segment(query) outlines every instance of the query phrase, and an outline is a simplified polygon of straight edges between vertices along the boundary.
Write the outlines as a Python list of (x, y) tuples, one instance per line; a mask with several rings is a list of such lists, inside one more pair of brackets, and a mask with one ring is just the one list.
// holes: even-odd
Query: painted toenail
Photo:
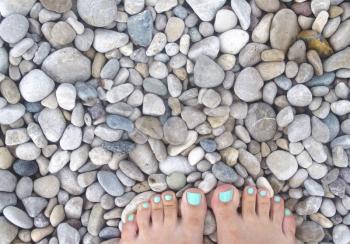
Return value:
[(267, 192), (263, 190), (264, 191), (260, 191), (259, 194), (261, 197), (265, 197), (267, 194)]
[(127, 219), (128, 219), (129, 222), (132, 222), (134, 219), (134, 215), (132, 214), (130, 214)]
[(187, 197), (187, 201), (190, 205), (195, 206), (199, 206), (201, 203), (201, 197), (202, 197), (200, 193), (187, 192), (186, 197)]
[(155, 196), (157, 197), (154, 197), (153, 201), (156, 203), (160, 203), (161, 199), (159, 196)]
[(247, 193), (250, 195), (253, 195), (254, 193), (254, 188), (250, 187), (247, 189)]
[(171, 201), (173, 197), (171, 197), (173, 196), (168, 194), (164, 196), (164, 199), (167, 201)]
[(233, 197), (233, 190), (227, 190), (229, 191), (221, 192), (219, 194), (219, 200), (224, 203), (227, 203), (231, 201)]
[(284, 215), (286, 216), (290, 216), (293, 214), (291, 212), (287, 207), (284, 212)]
[(276, 196), (275, 195), (274, 200), (276, 203), (280, 203), (281, 201), (281, 197), (280, 196)]
[(146, 202), (142, 204), (143, 208), (147, 209), (149, 206), (150, 205)]

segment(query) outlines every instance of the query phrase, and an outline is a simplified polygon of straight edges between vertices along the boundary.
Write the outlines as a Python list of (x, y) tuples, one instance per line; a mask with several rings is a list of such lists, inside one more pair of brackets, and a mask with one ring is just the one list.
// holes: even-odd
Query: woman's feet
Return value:
[(203, 244), (203, 237), (204, 221), (207, 208), (205, 196), (199, 189), (189, 189), (184, 194), (179, 204), (174, 193), (169, 191), (159, 195), (155, 195), (147, 202), (140, 204), (135, 215), (129, 215), (127, 223), (124, 224), (122, 234), (121, 244), (179, 244)]
[[(212, 195), (210, 204), (216, 218), (217, 226), (217, 239), (219, 244), (230, 244), (234, 243), (247, 244), (258, 244), (262, 243), (277, 244), (292, 244), (296, 243), (295, 234), (295, 220), (290, 211), (284, 208), (284, 200), (277, 196), (271, 199), (265, 190), (252, 187), (246, 187), (242, 194), (242, 200), (238, 190), (231, 185), (221, 185), (216, 188)], [(139, 207), (135, 215), (130, 215), (123, 228), (121, 244), (161, 244), (165, 243), (170, 244), (185, 244), (189, 243), (194, 244), (203, 244), (203, 237), (204, 221), (207, 208), (205, 197), (201, 191), (197, 189), (189, 189), (184, 194), (179, 207), (174, 192), (166, 192), (161, 195), (156, 195), (148, 202), (142, 203)], [(237, 211), (241, 204), (241, 214)]]
[[(260, 189), (258, 190), (254, 187), (246, 187), (243, 192), (241, 201), (240, 200), (240, 194), (237, 189), (230, 185), (221, 185), (215, 190), (211, 199), (211, 207), (216, 218), (217, 226), (217, 238), (219, 244), (233, 244), (231, 243), (254, 244), (266, 243), (273, 244), (292, 244), (296, 243), (295, 234), (295, 220), (288, 209), (284, 209), (284, 201), (276, 195), (272, 200), (268, 195), (267, 191)], [(241, 202), (241, 213), (240, 214), (237, 210)]]

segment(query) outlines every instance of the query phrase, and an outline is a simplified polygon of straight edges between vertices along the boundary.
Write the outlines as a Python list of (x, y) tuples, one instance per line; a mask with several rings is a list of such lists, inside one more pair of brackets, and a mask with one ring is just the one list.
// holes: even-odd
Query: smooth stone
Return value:
[(60, 183), (57, 177), (53, 175), (48, 175), (50, 176), (46, 176), (39, 178), (37, 178), (34, 182), (34, 184), (33, 189), (35, 193), (42, 197), (47, 198), (52, 198), (56, 196), (57, 196), (58, 193), (60, 188)]
[(24, 2), (20, 0), (5, 0), (0, 2), (0, 12), (2, 16), (6, 17), (12, 14), (16, 13), (26, 16), (32, 8), (36, 0), (29, 0)]
[(61, 83), (74, 83), (80, 81), (85, 81), (89, 79), (91, 75), (91, 61), (76, 49), (71, 47), (65, 47), (67, 48), (60, 49), (50, 54), (44, 61), (42, 65), (42, 70), (56, 82)]
[(234, 90), (237, 96), (242, 100), (246, 102), (253, 102), (261, 99), (262, 98), (262, 94), (261, 89), (263, 87), (264, 83), (261, 77), (259, 72), (254, 68), (253, 67), (249, 67), (244, 69), (238, 74), (234, 86)]
[(33, 226), (33, 221), (27, 214), (27, 213), (20, 209), (16, 207), (12, 206), (8, 206), (3, 210), (3, 214), (6, 218), (8, 220), (13, 224), (21, 228), (26, 229), (31, 229)]
[(208, 57), (204, 55), (200, 55), (197, 59), (196, 63), (194, 67), (194, 82), (196, 86), (204, 88), (210, 88), (218, 86), (223, 82), (225, 74), (221, 67)]
[(215, 141), (210, 139), (204, 139), (199, 141), (200, 145), (205, 151), (210, 153), (216, 151), (217, 147), (217, 145)]
[(262, 10), (266, 12), (276, 12), (280, 7), (280, 1), (276, 0), (257, 0), (256, 3), (257, 6)]
[(256, 177), (259, 173), (261, 170), (260, 163), (259, 161), (254, 155), (247, 151), (243, 149), (240, 149), (238, 159), (240, 163), (247, 171), (250, 174), (254, 177)]
[(124, 194), (124, 188), (117, 177), (113, 172), (107, 171), (100, 171), (97, 173), (97, 177), (98, 181), (106, 192), (112, 196), (116, 197)]
[(77, 181), (77, 177), (78, 175), (77, 173), (70, 170), (68, 166), (66, 166), (57, 173), (57, 176), (58, 178), (62, 189), (72, 195), (80, 195), (84, 192), (84, 188), (80, 187)]
[(265, 141), (272, 139), (276, 132), (277, 128), (276, 118), (275, 120), (276, 115), (274, 111), (271, 106), (265, 103), (257, 103), (250, 105), (247, 116), (245, 122), (246, 127), (252, 137), (256, 140), (260, 142)]
[(350, 69), (350, 61), (349, 63), (350, 57), (350, 47), (348, 47), (334, 54), (326, 59), (323, 63), (324, 71), (327, 72), (331, 72), (340, 69)]
[(170, 42), (176, 42), (182, 35), (185, 28), (185, 25), (183, 20), (179, 18), (175, 17), (170, 17), (168, 20), (165, 30), (165, 33), (167, 37), (167, 41)]
[(283, 74), (285, 70), (285, 63), (283, 62), (260, 62), (256, 67), (256, 68), (259, 72), (261, 76), (264, 81), (271, 80)]
[(162, 139), (163, 137), (163, 130), (162, 125), (159, 120), (155, 117), (149, 116), (142, 116), (135, 121), (135, 127), (146, 135), (150, 136), (151, 138), (158, 139)]
[(121, 101), (126, 98), (134, 91), (134, 87), (133, 85), (129, 83), (125, 83), (114, 87), (110, 90), (107, 92), (106, 97), (107, 101), (111, 103), (116, 103)]
[(331, 72), (332, 73), (326, 73), (320, 76), (317, 76), (313, 77), (310, 81), (306, 82), (305, 85), (310, 87), (319, 86), (327, 86), (333, 83), (335, 77), (335, 73)]
[(250, 5), (247, 1), (243, 0), (231, 0), (231, 6), (236, 15), (243, 30), (247, 30), (250, 26), (251, 22), (251, 13), (252, 11)]
[(166, 182), (169, 188), (173, 190), (179, 190), (185, 186), (186, 182), (186, 177), (183, 173), (177, 172), (173, 172), (175, 173), (172, 173), (166, 177)]
[(28, 197), (23, 199), (22, 198), (22, 202), (28, 215), (33, 218), (39, 215), (42, 210), (47, 206), (48, 202), (46, 199), (39, 197)]
[(254, 29), (252, 33), (252, 41), (259, 43), (266, 43), (269, 39), (269, 32), (273, 16), (275, 16), (271, 13), (267, 13), (269, 14), (264, 15), (260, 21)]
[(343, 224), (341, 224), (336, 226), (333, 228), (332, 237), (333, 235), (333, 240), (335, 244), (345, 244), (350, 242), (350, 231), (349, 227)]
[(27, 33), (29, 28), (29, 23), (28, 21), (23, 15), (19, 14), (13, 14), (3, 19), (0, 25), (0, 37), (6, 42), (12, 44), (16, 43), (23, 39)]
[(189, 106), (187, 106), (182, 109), (181, 114), (182, 119), (186, 122), (187, 126), (189, 129), (193, 129), (204, 122), (206, 119), (206, 115), (201, 111)]
[(178, 117), (170, 117), (165, 123), (163, 127), (164, 135), (165, 140), (169, 143), (173, 145), (180, 145), (184, 143), (186, 139), (188, 134), (188, 130), (185, 121)]
[(248, 43), (249, 39), (249, 34), (245, 31), (237, 29), (233, 29), (223, 33), (219, 36), (220, 44), (220, 50), (222, 53), (226, 53), (235, 55), (239, 53), (244, 46)]
[(83, 198), (79, 197), (75, 197), (71, 198), (66, 202), (65, 207), (64, 207), (67, 218), (71, 218), (78, 219), (81, 217), (83, 206)]
[(58, 21), (60, 22), (55, 23), (52, 28), (50, 34), (53, 42), (57, 45), (61, 45), (63, 46), (69, 44), (73, 42), (76, 36), (76, 33), (72, 26), (66, 22), (62, 21)]
[(318, 163), (322, 163), (326, 161), (328, 156), (322, 144), (311, 137), (306, 138), (308, 139), (303, 140), (303, 144), (305, 148), (313, 159), (315, 161)]
[(113, 0), (78, 0), (77, 3), (77, 9), (80, 17), (88, 24), (95, 27), (104, 27), (109, 25), (113, 23), (117, 14), (117, 3)]
[(308, 106), (312, 101), (312, 94), (310, 90), (304, 85), (300, 84), (298, 84), (289, 89), (287, 93), (287, 98), (290, 104), (294, 106), (301, 107)]
[(284, 108), (277, 114), (276, 118), (277, 124), (280, 127), (285, 127), (289, 125), (294, 119), (294, 115), (293, 108), (290, 106), (288, 106)]
[(17, 199), (16, 194), (12, 193), (2, 192), (0, 192), (0, 213), (2, 213), (3, 209), (7, 207), (8, 206), (15, 206), (17, 203)]
[(338, 100), (340, 101), (333, 102), (331, 105), (331, 109), (334, 114), (341, 116), (348, 114), (350, 111), (350, 102), (347, 100)]
[(248, 67), (253, 66), (261, 61), (261, 53), (265, 50), (270, 48), (267, 45), (259, 43), (248, 43), (245, 47), (244, 46), (240, 52), (238, 60), (240, 64), (244, 67)]
[(75, 88), (74, 85), (67, 83), (63, 83), (58, 86), (56, 90), (56, 97), (58, 105), (65, 110), (71, 111), (75, 107), (76, 103), (75, 104), (77, 94), (75, 93), (77, 93)]
[(282, 9), (277, 12), (274, 17), (271, 24), (270, 35), (270, 41), (273, 48), (282, 50), (286, 52), (290, 46), (296, 39), (297, 35), (299, 31), (299, 27), (296, 14), (290, 9)]
[(131, 39), (135, 45), (146, 47), (147, 46), (151, 43), (152, 39), (153, 23), (153, 19), (152, 14), (150, 10), (146, 10), (136, 15), (134, 15), (128, 18), (127, 25), (128, 32), (130, 36)]
[(186, 0), (186, 1), (197, 15), (202, 21), (210, 21), (214, 18), (217, 11), (225, 4), (225, 0), (217, 0), (219, 1), (211, 0)]
[(216, 13), (214, 27), (215, 31), (219, 33), (227, 31), (233, 28), (237, 25), (238, 20), (237, 17), (233, 11), (226, 9), (221, 9)]
[(339, 26), (335, 33), (331, 36), (329, 40), (334, 50), (335, 51), (339, 51), (349, 46), (350, 42), (349, 40), (350, 38), (349, 30), (350, 28), (350, 20), (345, 20), (347, 21), (342, 22)]
[(128, 43), (129, 39), (128, 35), (124, 33), (120, 33), (115, 31), (103, 29), (100, 28), (95, 30), (94, 35), (95, 33), (93, 45), (94, 49), (99, 52), (104, 53), (108, 52), (114, 49), (122, 47)]
[(78, 231), (79, 230), (77, 230), (67, 223), (62, 223), (58, 225), (57, 230), (57, 236), (59, 243), (79, 243), (80, 241), (80, 235)]
[(14, 158), (9, 150), (5, 147), (0, 147), (0, 169), (7, 169), (11, 167), (13, 163), (14, 159)]
[(6, 49), (2, 47), (0, 47), (0, 73), (4, 73), (3, 74), (7, 72), (9, 65), (9, 57), (8, 53)]
[(117, 115), (108, 115), (106, 119), (106, 124), (111, 128), (117, 130), (123, 130), (128, 132), (132, 132), (134, 129), (134, 125), (132, 121), (125, 117), (124, 117)]
[(140, 168), (140, 170), (149, 175), (155, 173), (158, 169), (158, 162), (155, 157), (151, 149), (148, 144), (137, 144), (136, 146), (129, 154), (130, 159)]
[(49, 141), (56, 142), (60, 139), (64, 131), (66, 126), (66, 122), (64, 117), (62, 113), (59, 109), (52, 109), (44, 108), (40, 113), (38, 119), (38, 121), (43, 132), (45, 136)]
[(81, 128), (70, 124), (71, 125), (68, 125), (63, 134), (60, 140), (60, 145), (63, 150), (73, 150), (77, 149), (81, 145), (82, 139), (82, 132)]
[(36, 174), (38, 170), (38, 166), (36, 162), (34, 161), (28, 161), (20, 160), (16, 160), (13, 166), (13, 171), (14, 169), (15, 173), (21, 176), (32, 176)]
[(70, 10), (72, 6), (72, 1), (70, 0), (40, 0), (41, 4), (47, 9), (51, 11), (57, 12), (58, 13), (62, 13), (66, 12)]
[(143, 82), (143, 88), (144, 88), (146, 92), (153, 93), (160, 96), (166, 96), (168, 92), (167, 93), (167, 88), (163, 83), (163, 82), (157, 79), (151, 78), (146, 78)]
[(169, 156), (164, 160), (159, 162), (159, 168), (161, 172), (167, 175), (169, 175), (175, 172), (179, 172), (187, 175), (188, 174), (194, 171), (195, 168), (189, 164), (189, 163), (186, 157), (180, 156)]
[(19, 88), (22, 96), (26, 101), (31, 102), (36, 102), (40, 101), (49, 95), (53, 90), (55, 86), (54, 81), (49, 77), (42, 71), (38, 69), (34, 69), (24, 76), (21, 81), (19, 85)]
[(325, 234), (323, 228), (318, 224), (312, 221), (304, 221), (302, 224), (297, 227), (296, 237), (302, 241), (307, 242), (319, 242), (324, 238)]
[(0, 192), (13, 192), (15, 189), (17, 181), (16, 177), (9, 171), (5, 170), (0, 170)]
[(324, 190), (322, 186), (322, 185), (311, 179), (308, 179), (304, 181), (304, 186), (307, 192), (312, 196), (324, 196), (325, 194)]
[(125, 140), (119, 140), (121, 141), (109, 142), (103, 142), (101, 146), (105, 149), (114, 153), (128, 153), (134, 149), (135, 147), (135, 143)]
[(293, 122), (291, 122), (288, 126), (288, 140), (291, 142), (298, 142), (307, 138), (311, 135), (311, 121), (309, 116), (305, 114), (297, 114), (299, 115), (295, 115)]
[(22, 117), (25, 113), (25, 107), (21, 104), (17, 104), (13, 105), (11, 104), (1, 108), (0, 109), (0, 124), (6, 125), (11, 124), (15, 122)]
[(266, 162), (269, 168), (276, 177), (280, 180), (287, 180), (293, 176), (296, 172), (298, 168), (298, 165), (296, 160), (294, 156), (291, 154), (285, 151), (279, 150), (273, 152), (267, 157)]
[(212, 168), (212, 171), (216, 178), (220, 181), (226, 183), (234, 183), (238, 178), (238, 176), (236, 172), (230, 167), (224, 163), (223, 162), (219, 162), (215, 164), (214, 164)]
[(4, 218), (6, 217), (1, 216), (0, 219), (0, 242), (5, 244), (6, 243), (11, 243), (16, 237), (18, 232), (18, 228), (14, 225), (13, 225)]
[(159, 116), (164, 114), (166, 109), (163, 101), (160, 97), (154, 94), (149, 93), (144, 96), (143, 102), (142, 113), (146, 115)]

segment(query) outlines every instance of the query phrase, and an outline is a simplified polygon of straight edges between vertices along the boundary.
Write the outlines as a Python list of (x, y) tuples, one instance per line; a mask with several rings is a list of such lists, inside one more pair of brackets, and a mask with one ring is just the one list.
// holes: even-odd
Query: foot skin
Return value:
[[(121, 244), (191, 244), (202, 244), (203, 242), (204, 221), (207, 208), (205, 196), (199, 189), (188, 189), (184, 194), (179, 204), (174, 193), (175, 192), (167, 191), (160, 195), (154, 195), (149, 202), (142, 203), (138, 208), (136, 213), (128, 216), (128, 220), (123, 226)], [(179, 208), (181, 209), (179, 214)]]
[[(295, 233), (296, 225), (295, 220), (290, 211), (284, 208), (284, 203), (283, 199), (277, 196), (271, 199), (266, 190), (253, 187), (246, 187), (242, 194), (242, 201), (239, 191), (231, 185), (220, 185), (215, 191), (212, 196), (211, 202), (211, 206), (215, 215), (217, 224), (217, 236), (219, 244), (230, 244), (234, 243), (247, 244), (259, 244), (263, 243), (276, 244), (296, 244)], [(237, 210), (241, 201), (241, 214)]]

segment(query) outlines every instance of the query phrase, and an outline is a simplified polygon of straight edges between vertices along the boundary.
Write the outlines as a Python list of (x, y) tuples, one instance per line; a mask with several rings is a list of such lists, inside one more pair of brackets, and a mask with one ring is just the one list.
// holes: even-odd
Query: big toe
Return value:
[(225, 221), (230, 220), (227, 218), (234, 218), (237, 214), (237, 209), (239, 205), (240, 199), (240, 194), (238, 190), (233, 186), (232, 185), (224, 184), (225, 185), (218, 186), (213, 193), (211, 201), (211, 208), (212, 208), (216, 218), (217, 222)]
[(199, 233), (203, 237), (204, 223), (205, 217), (207, 210), (206, 198), (201, 190), (192, 188), (185, 191), (182, 198), (181, 203), (181, 219), (184, 227), (188, 230), (189, 234)]

